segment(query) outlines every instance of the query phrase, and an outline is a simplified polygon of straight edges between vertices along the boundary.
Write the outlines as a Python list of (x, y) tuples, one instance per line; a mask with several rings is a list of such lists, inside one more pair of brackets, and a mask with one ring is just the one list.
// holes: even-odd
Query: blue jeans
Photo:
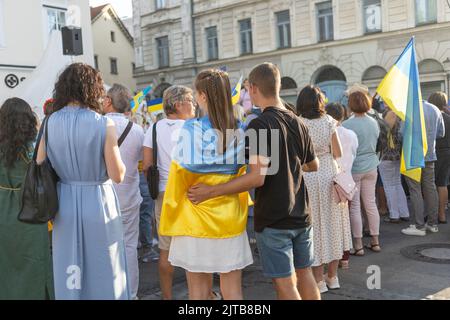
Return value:
[(143, 200), (140, 206), (140, 223), (139, 227), (140, 231), (140, 241), (143, 246), (147, 246), (152, 247), (153, 242), (153, 238), (157, 238), (157, 232), (152, 231), (153, 220), (154, 212), (154, 202), (150, 195), (146, 179), (143, 173), (140, 173), (140, 192)]
[(284, 278), (289, 277), (295, 273), (295, 269), (304, 269), (312, 266), (314, 260), (313, 247), (313, 235), (312, 226), (309, 227), (289, 230), (275, 229), (266, 227), (262, 232), (256, 232), (257, 245), (260, 255), (264, 276), (271, 278)]

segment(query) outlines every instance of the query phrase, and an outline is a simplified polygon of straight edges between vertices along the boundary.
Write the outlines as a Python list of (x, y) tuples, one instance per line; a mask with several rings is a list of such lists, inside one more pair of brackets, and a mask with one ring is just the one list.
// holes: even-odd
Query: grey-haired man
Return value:
[[(120, 147), (120, 151), (122, 159), (126, 167), (126, 173), (124, 181), (120, 184), (115, 184), (115, 189), (119, 199), (123, 225), (124, 238), (126, 249), (126, 255), (129, 287), (130, 287), (132, 299), (137, 299), (137, 295), (139, 282), (139, 272), (137, 250), (139, 234), (139, 228), (140, 206), (142, 199), (140, 194), (139, 183), (138, 163), (142, 158), (142, 146), (144, 138), (144, 133), (142, 128), (137, 125), (132, 125), (131, 129), (123, 141)], [(103, 103), (104, 111), (108, 117), (114, 121), (116, 128), (118, 138), (122, 135), (129, 123), (126, 113), (130, 112), (131, 92), (125, 87), (115, 83), (108, 91)]]

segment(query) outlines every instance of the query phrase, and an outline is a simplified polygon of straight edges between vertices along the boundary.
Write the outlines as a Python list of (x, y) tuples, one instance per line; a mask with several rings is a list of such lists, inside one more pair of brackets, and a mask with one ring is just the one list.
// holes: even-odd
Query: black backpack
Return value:
[(389, 128), (387, 124), (382, 117), (379, 112), (373, 109), (372, 109), (366, 114), (376, 120), (380, 130), (380, 133), (377, 141), (376, 152), (381, 154), (382, 148), (381, 138), (383, 135), (386, 136), (388, 131), (389, 131)]

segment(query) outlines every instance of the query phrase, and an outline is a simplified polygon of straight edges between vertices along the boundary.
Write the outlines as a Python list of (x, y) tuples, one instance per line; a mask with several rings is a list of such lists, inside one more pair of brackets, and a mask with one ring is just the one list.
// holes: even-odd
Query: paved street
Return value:
[[(361, 300), (394, 299), (450, 299), (450, 224), (444, 225), (439, 225), (440, 232), (436, 234), (428, 234), (424, 237), (414, 237), (402, 235), (401, 229), (407, 227), (409, 223), (393, 224), (381, 222), (381, 235), (380, 240), (382, 247), (382, 253), (374, 253), (367, 249), (364, 257), (351, 257), (349, 270), (339, 270), (341, 289), (329, 292), (322, 295), (323, 300), (341, 300), (356, 299)], [(263, 277), (258, 257), (254, 253), (255, 263), (244, 270), (243, 282), (245, 299), (263, 300), (276, 298), (271, 281)], [(157, 264), (156, 262), (140, 264), (141, 275), (140, 294), (141, 299), (148, 300), (160, 299)], [(428, 257), (421, 257), (430, 261), (429, 256), (438, 259), (433, 262), (424, 262), (405, 257), (400, 250), (407, 251), (407, 247), (425, 244), (436, 244), (447, 245), (447, 248), (427, 249), (423, 251), (420, 249), (414, 250)], [(179, 299), (188, 299), (184, 271), (177, 269), (174, 284), (174, 298)], [(368, 290), (367, 285), (367, 279), (372, 275), (367, 273), (367, 268), (372, 265), (379, 266), (381, 271), (381, 289)], [(216, 278), (214, 282), (217, 291), (219, 282)], [(415, 253), (412, 248), (409, 253)], [(369, 238), (364, 238), (367, 243)]]

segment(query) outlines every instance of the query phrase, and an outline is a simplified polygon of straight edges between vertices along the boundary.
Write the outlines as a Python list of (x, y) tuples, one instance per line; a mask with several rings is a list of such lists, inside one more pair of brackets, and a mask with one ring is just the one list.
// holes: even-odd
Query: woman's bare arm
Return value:
[(337, 132), (334, 132), (332, 136), (331, 147), (332, 154), (334, 159), (337, 159), (342, 157), (342, 148), (339, 137), (338, 138)]
[(46, 148), (44, 138), (44, 136), (42, 136), (41, 140), (40, 140), (38, 152), (37, 157), (37, 164), (42, 164), (46, 158), (47, 154), (46, 153)]
[(143, 168), (144, 174), (147, 178), (147, 173), (148, 169), (153, 163), (153, 149), (148, 147), (143, 147)]

